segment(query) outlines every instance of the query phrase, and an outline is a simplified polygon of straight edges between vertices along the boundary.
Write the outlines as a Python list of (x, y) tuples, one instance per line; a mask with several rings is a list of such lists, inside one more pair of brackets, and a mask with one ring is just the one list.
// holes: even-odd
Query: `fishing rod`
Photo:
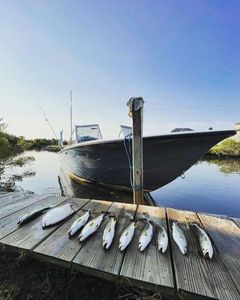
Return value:
[[(50, 128), (56, 139), (57, 141), (58, 139), (58, 138), (52, 126), (45, 113), (43, 109), (39, 103), (37, 102), (38, 105), (45, 119), (45, 120), (48, 124)], [(61, 150), (63, 148), (61, 144), (60, 145)]]
[(70, 140), (70, 146), (72, 143), (72, 139), (73, 131), (72, 122), (73, 124), (72, 119), (72, 90), (70, 90), (70, 138), (69, 142)]

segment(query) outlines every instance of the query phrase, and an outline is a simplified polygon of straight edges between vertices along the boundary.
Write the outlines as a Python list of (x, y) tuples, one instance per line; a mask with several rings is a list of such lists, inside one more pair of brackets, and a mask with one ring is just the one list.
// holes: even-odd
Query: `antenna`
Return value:
[(73, 134), (72, 127), (72, 90), (70, 90), (70, 146), (72, 143), (72, 132)]

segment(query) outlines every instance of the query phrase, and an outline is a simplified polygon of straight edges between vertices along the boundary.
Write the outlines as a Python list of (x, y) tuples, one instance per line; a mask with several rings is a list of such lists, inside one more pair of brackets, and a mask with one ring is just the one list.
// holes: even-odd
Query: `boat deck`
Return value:
[[(0, 194), (0, 242), (5, 251), (25, 252), (42, 260), (113, 281), (124, 283), (147, 289), (167, 295), (172, 295), (184, 299), (240, 299), (240, 223), (238, 219), (223, 218), (194, 212), (149, 206), (134, 205), (125, 203), (65, 197), (30, 195), (22, 193), (16, 193)], [(166, 228), (170, 239), (169, 247), (165, 254), (159, 253), (156, 243), (156, 237), (152, 240), (148, 248), (142, 253), (138, 250), (138, 237), (144, 225), (139, 223), (132, 242), (124, 253), (119, 251), (118, 246), (119, 236), (128, 223), (127, 218), (123, 218), (127, 211), (137, 216), (141, 216), (143, 212), (147, 212), (153, 220)], [(115, 214), (118, 220), (115, 237), (111, 248), (107, 251), (102, 248), (102, 234), (104, 227), (104, 222), (97, 232), (84, 243), (80, 243), (76, 237), (69, 239), (67, 233), (72, 222), (82, 214), (82, 208), (97, 212), (108, 211)], [(67, 202), (73, 203), (76, 211), (75, 215), (55, 226), (45, 229), (41, 228), (41, 216), (18, 228), (17, 221), (22, 215), (39, 207), (50, 205), (56, 206)], [(199, 250), (198, 244), (188, 225), (193, 222), (202, 225), (213, 241), (214, 255), (212, 260), (203, 258)], [(180, 253), (171, 236), (171, 221), (178, 221), (186, 234), (188, 245), (188, 253), (184, 256)]]

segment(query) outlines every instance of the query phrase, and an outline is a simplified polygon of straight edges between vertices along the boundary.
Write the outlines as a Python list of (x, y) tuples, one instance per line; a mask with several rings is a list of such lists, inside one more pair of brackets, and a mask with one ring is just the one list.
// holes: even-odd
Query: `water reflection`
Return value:
[(63, 194), (68, 196), (72, 196), (72, 195), (76, 197), (90, 199), (105, 200), (121, 202), (130, 203), (132, 202), (132, 192), (114, 190), (100, 185), (86, 183), (82, 183), (80, 184), (69, 178), (67, 174), (61, 169), (59, 175), (59, 182)]
[(240, 174), (240, 159), (226, 158), (216, 158), (208, 157), (198, 163), (204, 163), (206, 162), (210, 164), (214, 164), (218, 166), (219, 167), (219, 171), (225, 174), (229, 174), (233, 173)]
[(231, 216), (236, 217), (240, 217), (240, 173), (239, 160), (235, 159), (211, 159), (213, 158), (201, 160), (185, 173), (185, 179), (178, 178), (169, 184), (151, 193), (151, 194), (155, 201), (161, 206), (169, 207), (186, 210), (191, 210), (201, 212), (206, 212)]
[[(169, 184), (151, 193), (156, 203), (161, 206), (212, 213), (223, 214), (231, 216), (240, 217), (240, 159), (220, 159), (211, 157), (200, 161), (185, 173), (185, 179), (178, 178)], [(43, 151), (39, 152), (33, 151), (29, 151), (23, 154), (25, 156), (34, 156), (35, 160), (31, 162), (26, 166), (16, 168), (13, 174), (18, 174), (20, 169), (23, 172), (30, 169), (34, 172), (36, 172), (34, 176), (30, 177), (25, 177), (18, 184), (22, 188), (40, 194), (45, 190), (51, 188), (50, 192), (59, 189), (59, 183), (58, 179), (60, 167), (58, 154)], [(117, 191), (100, 186), (95, 186), (86, 184), (80, 186), (66, 177), (61, 184), (67, 195), (71, 193), (78, 197), (86, 198), (127, 202), (132, 201), (132, 193)]]

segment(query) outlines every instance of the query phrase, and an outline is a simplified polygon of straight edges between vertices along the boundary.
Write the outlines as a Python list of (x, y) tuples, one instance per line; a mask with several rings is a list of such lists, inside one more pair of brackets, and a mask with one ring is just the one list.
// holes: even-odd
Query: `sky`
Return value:
[(166, 134), (176, 127), (190, 127), (196, 130), (207, 130), (210, 126), (217, 130), (233, 128), (235, 123), (240, 121), (240, 0), (224, 0), (117, 0), (99, 1), (87, 0), (51, 0), (33, 1), (0, 0), (0, 115), (8, 125), (8, 132), (25, 138), (54, 137), (39, 108), (40, 104), (56, 132), (64, 129), (64, 138), (68, 139), (70, 130), (70, 110), (69, 91), (73, 90), (73, 124), (99, 123), (105, 138), (118, 137), (120, 124), (131, 125), (126, 104), (130, 97), (141, 95), (144, 99), (144, 135)]

